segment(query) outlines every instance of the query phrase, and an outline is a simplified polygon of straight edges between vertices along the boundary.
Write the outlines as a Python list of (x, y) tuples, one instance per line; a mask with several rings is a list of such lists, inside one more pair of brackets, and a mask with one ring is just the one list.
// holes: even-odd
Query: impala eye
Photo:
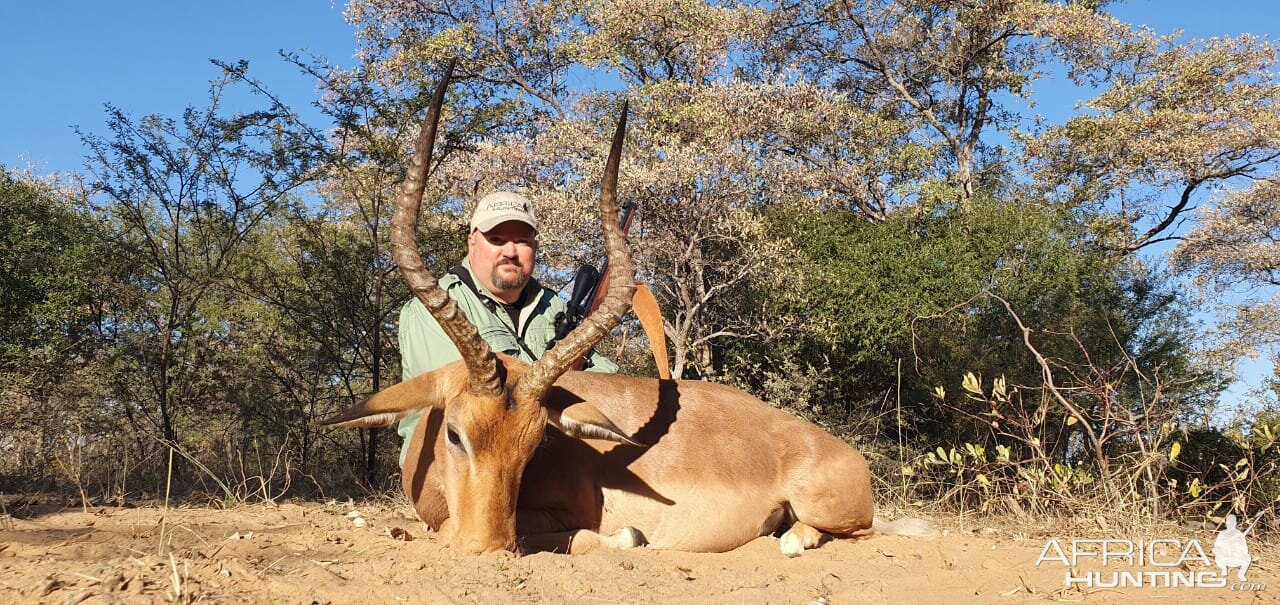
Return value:
[(459, 434), (452, 426), (448, 426), (446, 436), (449, 443), (454, 446), (461, 448), (462, 446), (461, 440)]

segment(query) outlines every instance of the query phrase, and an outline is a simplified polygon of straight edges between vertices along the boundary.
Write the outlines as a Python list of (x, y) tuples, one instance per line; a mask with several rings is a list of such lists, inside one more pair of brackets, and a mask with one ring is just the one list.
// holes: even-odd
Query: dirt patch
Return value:
[[(881, 536), (858, 541), (833, 541), (794, 560), (782, 557), (775, 538), (760, 538), (731, 553), (697, 554), (644, 549), (598, 552), (578, 557), (548, 554), (456, 556), (399, 505), (304, 504), (242, 506), (233, 510), (129, 508), (50, 510), (6, 520), (0, 528), (0, 601), (30, 603), (272, 602), (277, 603), (475, 603), (513, 602), (622, 603), (836, 603), (869, 602), (960, 604), (1057, 600), (1095, 603), (1280, 602), (1280, 580), (1273, 568), (1280, 550), (1252, 539), (1254, 561), (1248, 580), (1267, 587), (1260, 591), (1234, 591), (1229, 588), (1152, 588), (1148, 586), (1098, 590), (1064, 589), (1065, 567), (1056, 564), (1034, 565), (1047, 543), (1045, 538), (1010, 536), (1007, 529), (950, 530), (931, 540)], [(1213, 533), (1193, 537), (1210, 550)], [(364, 526), (348, 514), (357, 509)]]

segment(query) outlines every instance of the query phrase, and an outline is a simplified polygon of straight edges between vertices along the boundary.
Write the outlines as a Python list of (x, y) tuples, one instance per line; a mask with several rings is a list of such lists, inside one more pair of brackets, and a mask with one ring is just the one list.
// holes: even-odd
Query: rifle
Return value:
[[(574, 286), (566, 306), (566, 311), (555, 318), (556, 331), (553, 343), (565, 337), (580, 324), (583, 319), (596, 309), (601, 302), (601, 294), (607, 290), (603, 286), (607, 285), (608, 260), (606, 256), (601, 270), (596, 270), (593, 265), (584, 265), (579, 268), (573, 280)], [(620, 226), (623, 236), (628, 233), (632, 222), (636, 206), (635, 202), (625, 202), (622, 207)]]
[(584, 320), (590, 310), (590, 303), (594, 298), (600, 275), (593, 265), (583, 265), (578, 269), (573, 280), (574, 285), (569, 299), (566, 304), (566, 310), (555, 317), (555, 336), (548, 348), (554, 347), (554, 343), (564, 338)]
[[(555, 320), (556, 332), (553, 343), (565, 337), (601, 304), (608, 287), (608, 259), (604, 258), (600, 271), (591, 265), (582, 265), (575, 274), (574, 285), (564, 313), (558, 315)], [(666, 353), (665, 333), (662, 328), (661, 313), (654, 296), (645, 284), (638, 284), (633, 299), (633, 307), (650, 341), (652, 352), (661, 378), (669, 379), (670, 375)], [(625, 202), (623, 206), (620, 221), (621, 230), (624, 235), (628, 233), (634, 218), (635, 202)], [(574, 370), (582, 370), (590, 352), (569, 367)]]

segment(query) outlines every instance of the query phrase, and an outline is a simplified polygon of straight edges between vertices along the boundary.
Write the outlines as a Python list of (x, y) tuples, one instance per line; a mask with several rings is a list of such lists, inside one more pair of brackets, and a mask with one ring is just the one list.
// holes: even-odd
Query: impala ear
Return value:
[(606, 416), (592, 404), (583, 402), (571, 405), (560, 411), (548, 408), (548, 423), (568, 436), (581, 439), (585, 438), (603, 440), (643, 447), (643, 445), (632, 440)]
[(348, 428), (358, 428), (363, 429), (387, 427), (391, 426), (410, 414), (413, 410), (390, 412), (381, 412), (364, 415), (366, 411), (362, 409), (363, 403), (351, 407), (335, 416), (314, 422), (315, 426), (334, 426)]
[(443, 408), (447, 402), (457, 397), (466, 384), (466, 368), (456, 362), (437, 370), (425, 373), (414, 378), (382, 390), (360, 403), (350, 407), (336, 415), (314, 423), (319, 426), (336, 426), (354, 428), (372, 428), (390, 426), (416, 411), (428, 408)]

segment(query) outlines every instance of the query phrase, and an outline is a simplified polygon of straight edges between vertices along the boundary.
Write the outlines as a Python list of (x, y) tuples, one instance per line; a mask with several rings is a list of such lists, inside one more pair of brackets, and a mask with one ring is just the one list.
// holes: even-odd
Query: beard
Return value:
[[(509, 259), (502, 259), (495, 265), (491, 274), (491, 280), (496, 288), (502, 290), (519, 289), (524, 287), (528, 283), (530, 276), (523, 271), (521, 265), (516, 261)], [(507, 266), (515, 267), (516, 271), (514, 274), (502, 272), (501, 269)]]

